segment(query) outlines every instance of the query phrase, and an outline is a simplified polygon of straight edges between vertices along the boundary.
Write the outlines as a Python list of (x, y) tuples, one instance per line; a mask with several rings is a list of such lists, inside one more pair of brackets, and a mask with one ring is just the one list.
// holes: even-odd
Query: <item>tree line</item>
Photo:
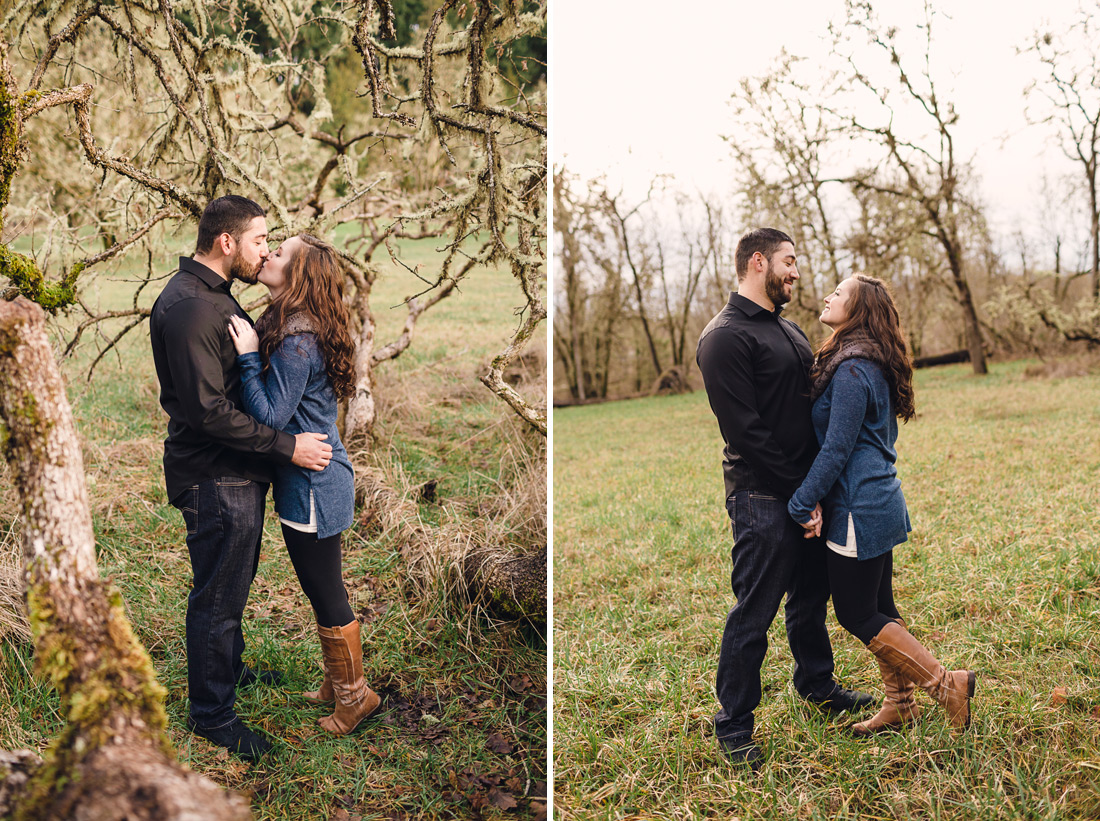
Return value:
[(803, 276), (787, 314), (817, 338), (824, 332), (815, 321), (823, 298), (844, 277), (858, 270), (891, 282), (915, 358), (949, 353), (969, 361), (975, 374), (985, 374), (989, 356), (1045, 353), (1076, 343), (1100, 345), (1100, 211), (1097, 192), (1097, 162), (1100, 157), (1100, 61), (1091, 45), (1100, 2), (1085, 10), (1061, 31), (1038, 31), (1017, 50), (1037, 68), (1026, 93), (1028, 122), (1047, 129), (1075, 170), (1071, 179), (1045, 184), (1038, 211), (1042, 240), (1023, 230), (1008, 238), (995, 235), (980, 197), (980, 181), (958, 143), (959, 112), (936, 72), (932, 53), (938, 12), (927, 2), (917, 45), (880, 20), (871, 3), (852, 1), (842, 22), (831, 27), (832, 57), (827, 69), (784, 52), (767, 74), (742, 79), (730, 96), (736, 132), (725, 137), (737, 169), (733, 194), (723, 197), (678, 191), (672, 181), (656, 177), (647, 195), (631, 199), (602, 180), (580, 179), (564, 166), (554, 168), (555, 299), (554, 312), (555, 402), (567, 403), (688, 387), (698, 332), (735, 289), (734, 246), (743, 230), (764, 224), (782, 228), (794, 238)]

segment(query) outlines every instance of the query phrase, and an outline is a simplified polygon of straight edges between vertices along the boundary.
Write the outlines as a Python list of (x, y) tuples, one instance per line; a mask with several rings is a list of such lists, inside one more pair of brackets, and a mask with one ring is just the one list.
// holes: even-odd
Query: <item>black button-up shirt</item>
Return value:
[(723, 462), (726, 498), (736, 490), (753, 489), (789, 499), (805, 477), (819, 448), (811, 423), (808, 372), (814, 358), (807, 338), (796, 324), (734, 292), (726, 306), (705, 328), (698, 343), (697, 359), (712, 410), (716, 416), (725, 445)]
[(188, 257), (180, 257), (178, 272), (168, 283), (154, 304), (150, 318), (150, 335), (155, 366), (161, 389), (160, 402), (170, 418), (164, 448), (164, 469), (169, 500), (203, 480), (227, 475), (265, 482), (273, 480), (275, 463), (290, 463), (294, 451), (295, 437), (261, 424), (241, 410), (240, 381), (235, 349), (228, 332), (229, 317), (236, 315), (251, 321), (230, 292), (230, 283), (209, 268)]

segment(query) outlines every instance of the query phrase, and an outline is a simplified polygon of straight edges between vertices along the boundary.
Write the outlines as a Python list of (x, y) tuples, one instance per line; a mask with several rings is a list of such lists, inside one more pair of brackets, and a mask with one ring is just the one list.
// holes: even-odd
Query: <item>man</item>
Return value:
[(200, 219), (195, 255), (179, 258), (179, 269), (156, 300), (150, 318), (150, 334), (155, 365), (161, 388), (160, 402), (170, 418), (163, 459), (168, 498), (183, 514), (193, 577), (186, 618), (190, 730), (248, 760), (254, 760), (272, 747), (269, 740), (247, 727), (234, 712), (236, 688), (259, 680), (278, 681), (278, 673), (255, 673), (241, 661), (244, 644), (240, 621), (258, 564), (266, 493), (276, 464), (290, 462), (307, 469), (322, 470), (333, 452), (320, 433), (304, 433), (293, 436), (262, 425), (240, 410), (240, 384), (235, 351), (227, 329), (231, 315), (249, 319), (229, 290), (234, 279), (254, 284), (268, 252), (265, 213), (257, 203), (240, 196), (224, 196), (209, 203)]
[(767, 649), (767, 632), (786, 593), (785, 623), (794, 662), (794, 686), (802, 698), (837, 713), (871, 704), (872, 696), (844, 689), (833, 680), (833, 656), (824, 618), (829, 596), (823, 542), (818, 538), (803, 539), (804, 530), (789, 517), (786, 504), (806, 475), (819, 448), (811, 425), (808, 372), (813, 360), (807, 337), (796, 324), (779, 316), (782, 308), (791, 298), (793, 285), (799, 278), (793, 241), (782, 231), (768, 228), (752, 230), (741, 238), (734, 254), (739, 287), (719, 314), (703, 329), (696, 357), (725, 444), (723, 460), (726, 504), (735, 537), (731, 586), (738, 602), (728, 614), (721, 642), (716, 687), (721, 709), (715, 717), (715, 734), (730, 759), (758, 768), (762, 754), (752, 738), (755, 710), (761, 699), (760, 669)]

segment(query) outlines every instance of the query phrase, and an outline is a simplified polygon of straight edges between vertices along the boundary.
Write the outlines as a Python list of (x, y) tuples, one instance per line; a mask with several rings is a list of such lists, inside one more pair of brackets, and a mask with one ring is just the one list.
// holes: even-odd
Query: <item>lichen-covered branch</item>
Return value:
[(532, 407), (523, 397), (504, 381), (503, 375), (508, 366), (516, 360), (546, 316), (546, 312), (543, 302), (537, 292), (538, 287), (529, 276), (525, 276), (525, 292), (528, 297), (526, 317), (505, 350), (493, 359), (488, 372), (480, 377), (481, 381), (495, 394), (505, 402), (532, 428), (545, 436), (547, 432), (547, 416), (546, 407)]
[(82, 99), (76, 100), (73, 104), (80, 141), (86, 157), (93, 165), (116, 173), (132, 180), (146, 190), (158, 193), (177, 204), (195, 219), (202, 215), (203, 205), (192, 195), (182, 189), (172, 181), (160, 178), (141, 169), (122, 158), (110, 155), (98, 146), (91, 129), (88, 99), (91, 94), (91, 87), (87, 85), (87, 95)]
[[(538, 230), (538, 223), (519, 222), (517, 249), (509, 252), (513, 273), (519, 283), (526, 300), (525, 317), (509, 344), (492, 362), (488, 373), (479, 378), (495, 394), (508, 404), (525, 422), (544, 436), (547, 432), (547, 416), (546, 407), (533, 407), (503, 380), (503, 376), (506, 369), (520, 354), (546, 316), (546, 309), (542, 298), (540, 285), (542, 262), (538, 257), (534, 240)], [(534, 214), (538, 214), (538, 178), (528, 181), (525, 196), (529, 203), (533, 202)]]

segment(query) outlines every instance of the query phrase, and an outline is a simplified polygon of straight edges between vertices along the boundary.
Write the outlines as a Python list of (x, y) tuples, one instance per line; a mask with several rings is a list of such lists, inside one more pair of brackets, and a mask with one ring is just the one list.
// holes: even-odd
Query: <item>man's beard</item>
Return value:
[(263, 261), (253, 266), (246, 262), (243, 258), (240, 249), (238, 248), (229, 262), (229, 268), (228, 273), (229, 281), (239, 280), (249, 284), (255, 284), (258, 280), (258, 275), (262, 267)]
[(774, 273), (770, 261), (768, 267), (765, 273), (765, 291), (766, 295), (777, 308), (789, 302), (792, 296), (786, 292), (785, 287), (786, 282), (782, 277)]

